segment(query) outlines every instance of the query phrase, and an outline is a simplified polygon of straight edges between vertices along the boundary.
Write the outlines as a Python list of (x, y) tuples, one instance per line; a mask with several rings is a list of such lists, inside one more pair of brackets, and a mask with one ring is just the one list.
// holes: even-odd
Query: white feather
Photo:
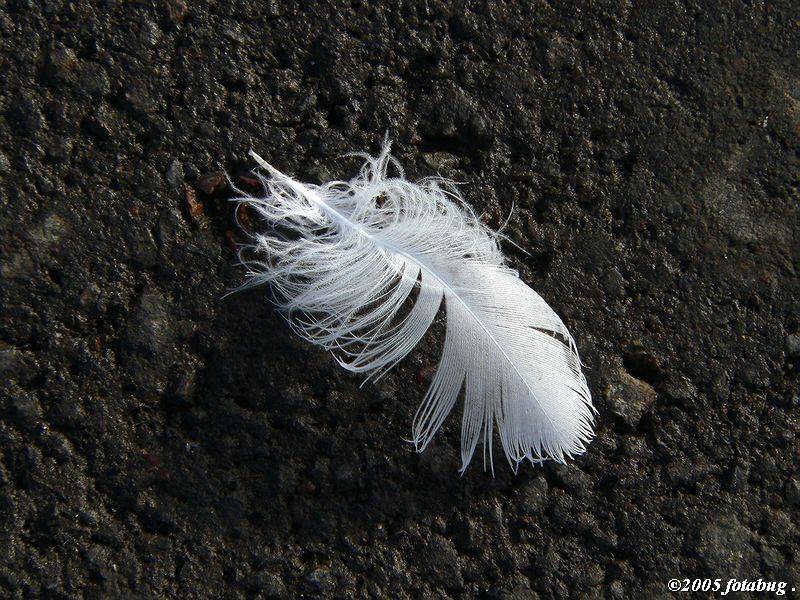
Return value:
[[(378, 156), (359, 155), (366, 161), (359, 174), (349, 181), (335, 181), (322, 185), (303, 184), (283, 174), (251, 152), (262, 170), (257, 173), (267, 192), (264, 198), (242, 193), (238, 200), (253, 209), (265, 222), (265, 232), (253, 235), (253, 258), (240, 257), (251, 278), (247, 285), (268, 283), (293, 329), (304, 338), (334, 352), (343, 368), (377, 378), (406, 356), (429, 329), (444, 299), (447, 317), (445, 342), (438, 369), (414, 417), (412, 441), (418, 451), (424, 450), (455, 404), (462, 388), (466, 388), (462, 427), (462, 472), (468, 466), (481, 436), (491, 465), (493, 425), (497, 424), (502, 447), (513, 469), (525, 458), (535, 463), (551, 457), (559, 462), (582, 453), (593, 436), (594, 409), (573, 338), (555, 312), (505, 264), (498, 245), (498, 235), (480, 223), (451, 182), (433, 177), (414, 183), (407, 181), (397, 161), (390, 156), (388, 140)], [(396, 168), (398, 177), (387, 175), (390, 164)]]

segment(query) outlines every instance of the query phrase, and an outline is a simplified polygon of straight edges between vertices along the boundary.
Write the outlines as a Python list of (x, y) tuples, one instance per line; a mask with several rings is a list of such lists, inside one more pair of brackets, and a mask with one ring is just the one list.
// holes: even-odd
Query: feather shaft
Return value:
[[(464, 298), (451, 287), (447, 281), (422, 261), (390, 243), (376, 238), (368, 233), (361, 227), (325, 203), (322, 197), (309, 188), (283, 174), (265, 161), (252, 150), (250, 155), (263, 167), (268, 169), (273, 175), (284, 181), (298, 192), (312, 200), (335, 220), (389, 251), (415, 263), (434, 278), (444, 287), (447, 296), (451, 297), (461, 303), (473, 319), (483, 330), (500, 352), (504, 358), (521, 379), (525, 381), (515, 363), (505, 352), (483, 321), (478, 317)], [(535, 393), (526, 382), (529, 391), (535, 397)]]

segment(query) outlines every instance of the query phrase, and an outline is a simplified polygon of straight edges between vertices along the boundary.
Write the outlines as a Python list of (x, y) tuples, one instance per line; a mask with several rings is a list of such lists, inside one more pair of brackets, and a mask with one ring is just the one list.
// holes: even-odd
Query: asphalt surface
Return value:
[[(800, 385), (800, 80), (798, 3), (794, 2), (697, 3), (573, 2), (350, 2), (296, 5), (269, 0), (104, 2), (0, 0), (0, 596), (12, 598), (478, 597), (485, 598), (668, 597), (669, 578), (766, 579), (800, 585)], [(410, 178), (438, 173), (462, 181), (465, 198), (495, 228), (515, 208), (506, 233), (530, 254), (507, 247), (510, 262), (564, 319), (579, 345), (599, 414), (596, 439), (583, 457), (567, 465), (523, 466), (516, 476), (500, 462), (494, 478), (477, 461), (459, 477), (460, 407), (425, 454), (416, 455), (404, 440), (442, 342), (437, 329), (381, 383), (362, 386), (328, 355), (296, 339), (259, 289), (222, 297), (244, 279), (233, 254), (238, 233), (225, 174), (247, 186), (250, 147), (287, 173), (312, 182), (351, 176), (359, 164), (342, 153), (377, 149), (387, 130)]]

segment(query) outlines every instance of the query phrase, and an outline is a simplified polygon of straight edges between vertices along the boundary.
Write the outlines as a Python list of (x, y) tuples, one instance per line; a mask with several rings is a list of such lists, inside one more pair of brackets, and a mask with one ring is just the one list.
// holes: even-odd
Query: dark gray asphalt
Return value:
[[(105, 2), (0, 0), (0, 548), (0, 597), (26, 598), (469, 597), (497, 598), (658, 597), (671, 577), (778, 579), (800, 585), (800, 406), (798, 377), (800, 361), (800, 71), (797, 3), (476, 2), (456, 8), (446, 2), (336, 2), (304, 7), (270, 0)], [(507, 231), (531, 256), (507, 248), (512, 264), (564, 319), (579, 344), (599, 413), (597, 437), (585, 456), (565, 467), (524, 465), (516, 477), (501, 465), (494, 480), (475, 463), (459, 478), (459, 410), (454, 413), (430, 450), (416, 456), (403, 441), (442, 340), (436, 331), (385, 380), (362, 388), (327, 355), (295, 339), (267, 302), (266, 289), (220, 297), (243, 280), (232, 250), (238, 238), (223, 172), (247, 175), (250, 147), (286, 172), (311, 181), (350, 176), (358, 162), (337, 157), (350, 150), (376, 150), (387, 129), (411, 178), (439, 173), (463, 181), (466, 199), (495, 227), (516, 207)]]

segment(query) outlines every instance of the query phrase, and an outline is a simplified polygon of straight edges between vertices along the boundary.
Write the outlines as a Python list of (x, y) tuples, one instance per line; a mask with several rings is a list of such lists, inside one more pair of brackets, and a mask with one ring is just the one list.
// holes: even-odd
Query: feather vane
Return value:
[[(481, 223), (453, 183), (436, 176), (410, 183), (391, 154), (388, 140), (377, 157), (359, 154), (365, 161), (360, 173), (349, 181), (334, 181), (321, 185), (302, 183), (282, 173), (252, 152), (265, 193), (262, 198), (241, 192), (237, 200), (254, 210), (266, 226), (239, 255), (250, 279), (246, 285), (270, 284), (274, 300), (298, 335), (333, 352), (341, 366), (377, 379), (405, 357), (425, 335), (444, 302), (446, 314), (445, 339), (439, 366), (413, 419), (411, 440), (418, 452), (426, 448), (464, 390), (461, 453), (463, 473), (483, 437), (485, 461), (492, 465), (492, 437), (495, 424), (506, 456), (514, 471), (524, 458), (537, 463), (549, 458), (561, 462), (584, 452), (593, 435), (594, 409), (575, 343), (559, 316), (506, 264), (499, 247), (499, 235)], [(390, 166), (398, 175), (389, 176)]]

